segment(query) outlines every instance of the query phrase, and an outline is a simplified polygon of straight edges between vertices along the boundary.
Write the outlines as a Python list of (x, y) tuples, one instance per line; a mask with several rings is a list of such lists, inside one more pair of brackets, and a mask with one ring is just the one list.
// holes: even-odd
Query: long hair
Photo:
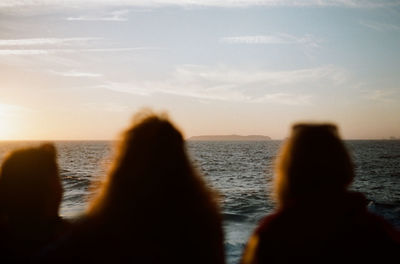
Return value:
[[(221, 220), (213, 192), (208, 188), (198, 172), (193, 168), (186, 152), (184, 139), (180, 133), (165, 116), (148, 113), (140, 113), (134, 120), (133, 124), (124, 134), (120, 145), (119, 152), (111, 170), (97, 197), (92, 201), (87, 214), (88, 219), (106, 226), (103, 230), (112, 229), (113, 234), (119, 232), (115, 230), (122, 230), (121, 236), (133, 236), (135, 240), (139, 240), (141, 250), (146, 251), (146, 242), (151, 243), (152, 255), (192, 255), (202, 261), (217, 263), (223, 263), (223, 237)], [(177, 243), (181, 244), (181, 249), (174, 248)], [(201, 255), (209, 255), (202, 259)]]
[(296, 202), (300, 202), (305, 201), (310, 202), (334, 196), (345, 191), (348, 186), (352, 181), (354, 177), (353, 165), (349, 154), (344, 144), (339, 137), (336, 126), (332, 124), (298, 124), (293, 126), (291, 136), (282, 148), (280, 155), (277, 161), (275, 181), (275, 197), (282, 208)]

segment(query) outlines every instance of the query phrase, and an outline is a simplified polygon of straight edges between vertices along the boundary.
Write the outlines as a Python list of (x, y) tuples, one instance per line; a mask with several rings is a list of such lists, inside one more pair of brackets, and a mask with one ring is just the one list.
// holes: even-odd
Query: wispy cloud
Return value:
[(146, 89), (146, 87), (139, 87), (141, 86), (133, 83), (129, 83), (113, 82), (110, 81), (103, 84), (96, 86), (98, 88), (102, 88), (118, 92), (134, 94), (144, 96), (148, 96), (155, 92), (150, 89)]
[(114, 46), (107, 45), (108, 43), (103, 38), (93, 37), (74, 37), (70, 38), (35, 38), (13, 39), (0, 39), (0, 56), (38, 56), (51, 58), (59, 60), (56, 56), (43, 56), (46, 55), (57, 55), (81, 53), (102, 53), (125, 52), (136, 52), (148, 50), (158, 50), (162, 48), (158, 47), (143, 46), (135, 47), (115, 47), (115, 43), (110, 43)]
[(0, 55), (21, 55), (45, 55), (49, 54), (49, 51), (47, 50), (33, 50), (15, 49), (0, 49)]
[(332, 6), (356, 8), (372, 8), (396, 6), (400, 5), (399, 1), (395, 0), (378, 1), (372, 0), (300, 0), (89, 0), (85, 1), (77, 0), (8, 0), (4, 0), (0, 2), (0, 7), (17, 7), (48, 6), (86, 6), (84, 7), (101, 5), (112, 6), (124, 6), (147, 7), (179, 6), (188, 7), (192, 6), (207, 7), (237, 7), (260, 6), (268, 6), (272, 7), (277, 6), (307, 6), (328, 7)]
[(375, 90), (367, 91), (365, 93), (365, 98), (372, 101), (387, 103), (396, 102), (397, 100), (397, 96), (399, 93), (393, 90), (383, 90), (377, 89), (379, 90)]
[(29, 38), (27, 39), (0, 39), (0, 46), (24, 46), (45, 45), (62, 45), (77, 44), (88, 43), (88, 42), (101, 39), (102, 38)]
[(320, 86), (326, 88), (333, 88), (337, 85), (340, 85), (347, 80), (346, 72), (330, 66), (316, 68), (295, 70), (291, 71), (247, 71), (235, 69), (224, 66), (219, 66), (209, 67), (197, 65), (180, 65), (166, 79), (159, 81), (133, 81), (130, 83), (114, 83), (101, 86), (101, 87), (120, 92), (143, 95), (151, 95), (157, 93), (162, 93), (195, 98), (201, 100), (215, 100), (235, 102), (256, 103), (262, 103), (264, 102), (289, 105), (304, 105), (311, 104), (314, 96), (312, 92), (296, 91), (297, 87), (313, 87)]
[(220, 39), (221, 42), (231, 44), (298, 44), (310, 47), (319, 47), (321, 40), (309, 34), (307, 34), (301, 37), (297, 37), (289, 34), (279, 33), (280, 34), (262, 35), (250, 35), (244, 36), (224, 37)]
[(100, 21), (121, 22), (128, 21), (128, 19), (127, 15), (128, 15), (130, 11), (128, 10), (119, 10), (115, 11), (112, 11), (112, 12), (108, 14), (98, 15), (85, 15), (81, 16), (69, 17), (65, 20), (72, 21)]
[(36, 38), (14, 39), (0, 39), (0, 55), (44, 55), (51, 54), (59, 52), (69, 53), (74, 52), (78, 50), (93, 50), (86, 47), (91, 46), (95, 41), (102, 39), (101, 38), (87, 37), (76, 37), (74, 38)]
[(267, 102), (280, 104), (287, 105), (307, 105), (311, 104), (311, 100), (314, 99), (312, 95), (293, 94), (287, 93), (275, 93), (271, 94), (267, 94), (260, 98), (256, 100), (253, 101), (258, 102), (262, 102), (260, 103)]
[(327, 66), (286, 71), (264, 71), (260, 70), (256, 71), (246, 71), (234, 69), (226, 66), (209, 67), (194, 65), (185, 65), (177, 68), (175, 75), (175, 78), (184, 81), (209, 81), (213, 83), (231, 83), (244, 85), (253, 83), (261, 83), (270, 86), (274, 86), (298, 84), (304, 82), (314, 82), (323, 79), (336, 83), (342, 83), (347, 77), (345, 72), (332, 66)]
[(73, 71), (61, 72), (53, 71), (49, 71), (49, 73), (65, 77), (79, 77), (96, 78), (101, 77), (104, 75), (97, 73), (85, 72)]
[(363, 20), (359, 22), (361, 25), (376, 31), (384, 32), (385, 31), (395, 31), (400, 32), (400, 26), (392, 24), (385, 23), (373, 21), (363, 21)]
[(101, 48), (79, 49), (0, 49), (0, 55), (6, 56), (9, 55), (45, 55), (61, 53), (67, 53), (98, 52), (128, 52), (144, 50), (150, 50), (159, 49), (161, 48), (153, 47), (133, 47), (131, 48)]
[(256, 103), (269, 103), (289, 105), (310, 105), (313, 95), (308, 95), (292, 93), (270, 92), (267, 89), (260, 97), (251, 96), (244, 91), (236, 90), (233, 85), (223, 85), (208, 87), (203, 84), (192, 85), (180, 83), (179, 81), (174, 80), (170, 80), (163, 83), (159, 82), (129, 83), (110, 83), (106, 85), (100, 85), (99, 88), (105, 88), (113, 91), (138, 95), (144, 96), (148, 96), (159, 93), (160, 94), (167, 94), (194, 98), (202, 101), (207, 100), (233, 102)]

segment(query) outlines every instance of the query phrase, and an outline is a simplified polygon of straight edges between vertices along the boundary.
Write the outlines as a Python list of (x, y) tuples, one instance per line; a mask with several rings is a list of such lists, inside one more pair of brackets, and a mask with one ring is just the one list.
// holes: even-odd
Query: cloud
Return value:
[(125, 113), (130, 112), (132, 111), (131, 107), (124, 105), (119, 104), (114, 102), (102, 102), (104, 103), (98, 102), (90, 102), (92, 103), (88, 103), (84, 104), (84, 106), (87, 110), (92, 111), (98, 112), (102, 112), (107, 111), (105, 112)]
[(130, 83), (112, 82), (110, 81), (100, 85), (95, 86), (97, 87), (95, 88), (101, 88), (110, 90), (118, 92), (134, 94), (144, 96), (148, 96), (152, 94), (152, 91), (149, 89), (144, 88), (146, 87), (141, 87), (132, 83)]
[(392, 103), (397, 101), (396, 96), (397, 98), (398, 92), (391, 90), (372, 90), (370, 91), (366, 91), (365, 94), (365, 98), (372, 101), (387, 103)]
[(322, 79), (329, 80), (334, 83), (342, 83), (347, 77), (345, 72), (332, 66), (327, 66), (286, 71), (264, 71), (260, 70), (254, 71), (247, 71), (239, 70), (224, 66), (209, 67), (194, 65), (185, 65), (177, 67), (175, 75), (176, 79), (186, 82), (190, 81), (194, 82), (199, 81), (205, 81), (213, 83), (231, 83), (243, 85), (261, 83), (270, 86), (274, 86), (291, 85), (308, 82), (315, 82)]
[(127, 52), (145, 50), (150, 50), (159, 49), (161, 48), (153, 47), (134, 47), (130, 48), (100, 48), (78, 49), (80, 48), (74, 49), (0, 49), (0, 56), (3, 55), (3, 56), (12, 55), (45, 55), (61, 53), (71, 53), (90, 52), (88, 53), (95, 52)]
[(54, 53), (59, 52), (73, 52), (78, 49), (64, 48), (73, 46), (76, 47), (85, 47), (91, 44), (94, 41), (102, 38), (84, 37), (77, 37), (75, 38), (37, 38), (15, 39), (0, 39), (0, 55), (45, 55)]
[(127, 15), (128, 15), (130, 11), (128, 10), (116, 10), (118, 11), (114, 11), (109, 14), (101, 15), (89, 15), (73, 17), (69, 17), (65, 20), (72, 21), (110, 21), (119, 22), (128, 21)]
[(0, 39), (0, 47), (3, 46), (24, 46), (45, 45), (59, 45), (80, 44), (86, 43), (88, 42), (101, 39), (102, 38), (31, 38), (27, 39)]
[(53, 71), (49, 71), (49, 73), (65, 77), (80, 77), (95, 78), (102, 77), (102, 74), (97, 73), (83, 72), (73, 71), (61, 72)]
[[(333, 89), (338, 85), (343, 85), (348, 79), (346, 72), (331, 66), (327, 66), (315, 68), (286, 71), (246, 71), (223, 66), (216, 66), (210, 67), (198, 65), (182, 65), (177, 67), (166, 79), (159, 81), (148, 80), (146, 81), (133, 81), (129, 83), (116, 83), (101, 86), (104, 88), (120, 92), (143, 95), (164, 94), (169, 94), (194, 98), (200, 100), (214, 100), (234, 102), (255, 103), (262, 103), (266, 102), (271, 103), (289, 105), (306, 105), (311, 104), (314, 96), (311, 88), (318, 88)], [(298, 90), (299, 87), (303, 89)]]
[(67, 7), (69, 6), (96, 7), (100, 5), (107, 6), (122, 6), (145, 7), (163, 7), (168, 6), (197, 7), (238, 7), (261, 6), (273, 7), (280, 6), (298, 6), (302, 7), (306, 6), (329, 7), (371, 8), (387, 7), (396, 6), (400, 6), (399, 1), (395, 0), (378, 1), (372, 0), (327, 0), (323, 1), (319, 0), (88, 0), (84, 1), (80, 0), (2, 0), (0, 3), (0, 7), (28, 7), (59, 6)]
[(312, 95), (291, 94), (287, 93), (274, 93), (270, 94), (267, 94), (260, 98), (254, 101), (257, 102), (262, 102), (260, 103), (267, 102), (280, 104), (287, 105), (307, 105), (311, 104), (311, 101), (313, 97)]
[[(168, 88), (163, 89), (164, 92), (178, 94), (205, 99), (212, 99), (234, 101), (252, 102), (273, 101), (280, 104), (287, 103), (293, 104), (295, 98), (300, 103), (306, 103), (312, 97), (308, 95), (297, 95), (294, 88), (301, 87), (315, 86), (315, 84), (323, 83), (330, 86), (343, 83), (347, 78), (345, 72), (330, 66), (316, 68), (285, 71), (245, 71), (231, 68), (224, 66), (210, 67), (191, 65), (185, 65), (177, 68), (172, 79), (163, 83), (169, 84)], [(279, 89), (279, 93), (273, 92)]]
[(364, 26), (373, 30), (381, 32), (388, 31), (400, 31), (400, 26), (392, 24), (384, 23), (373, 21), (360, 21), (359, 23)]
[[(147, 50), (158, 50), (162, 48), (158, 47), (143, 46), (135, 47), (112, 47), (108, 46), (104, 48), (100, 47), (107, 44), (103, 38), (93, 37), (74, 37), (72, 38), (41, 38), (7, 39), (0, 39), (0, 56), (10, 56), (8, 57), (17, 56), (21, 57), (24, 56), (35, 56), (43, 58), (51, 58), (53, 63), (56, 60), (60, 60), (60, 56), (44, 56), (47, 55), (59, 55), (81, 53), (101, 53), (124, 52), (135, 52)], [(31, 64), (27, 61), (24, 61), (23, 64)]]
[(307, 34), (301, 37), (297, 37), (289, 34), (279, 33), (280, 34), (264, 35), (250, 35), (244, 36), (224, 37), (219, 40), (224, 43), (233, 44), (254, 44), (252, 45), (259, 44), (298, 44), (303, 45), (309, 47), (319, 47), (320, 40), (309, 34)]
[(0, 49), (0, 56), (3, 55), (46, 55), (50, 53), (46, 50), (32, 50), (16, 49), (12, 50), (8, 49)]

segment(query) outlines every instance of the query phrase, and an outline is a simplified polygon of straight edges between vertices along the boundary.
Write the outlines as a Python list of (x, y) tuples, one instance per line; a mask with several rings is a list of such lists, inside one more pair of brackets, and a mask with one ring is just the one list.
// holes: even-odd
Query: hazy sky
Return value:
[(134, 112), (145, 106), (168, 112), (187, 137), (206, 134), (263, 134), (279, 140), (287, 135), (291, 124), (300, 121), (329, 121), (337, 123), (344, 138), (377, 138), (400, 137), (400, 1), (336, 0), (238, 0), (158, 0), (76, 1), (38, 0), (1, 0), (0, 5), (0, 139), (113, 139), (127, 126)]

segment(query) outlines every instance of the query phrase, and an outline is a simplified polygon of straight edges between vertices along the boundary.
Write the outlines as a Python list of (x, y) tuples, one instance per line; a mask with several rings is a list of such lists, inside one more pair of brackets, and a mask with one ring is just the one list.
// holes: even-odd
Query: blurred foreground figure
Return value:
[(99, 196), (92, 201), (88, 211), (71, 235), (67, 237), (53, 250), (49, 252), (49, 261), (72, 263), (76, 261), (88, 263), (197, 263), (201, 264), (224, 263), (223, 234), (221, 219), (214, 195), (206, 186), (205, 182), (192, 166), (186, 153), (184, 141), (182, 135), (164, 116), (142, 113), (124, 135), (117, 158), (114, 162), (113, 167), (101, 189)]
[(294, 126), (291, 137), (284, 146), (278, 159), (275, 183), (275, 197), (278, 203), (277, 211), (263, 219), (257, 229), (249, 240), (242, 258), (242, 264), (283, 263), (360, 263), (369, 262), (385, 263), (394, 258), (398, 258), (400, 251), (400, 240), (399, 233), (383, 219), (367, 211), (367, 201), (362, 194), (347, 190), (354, 177), (353, 166), (349, 155), (338, 135), (336, 127), (332, 125), (299, 124)]
[(58, 238), (69, 227), (68, 223), (60, 218), (58, 214), (63, 192), (57, 166), (56, 157), (56, 152), (54, 146), (50, 144), (46, 144), (38, 147), (16, 150), (6, 157), (2, 165), (0, 175), (0, 262), (26, 262), (44, 246)]

